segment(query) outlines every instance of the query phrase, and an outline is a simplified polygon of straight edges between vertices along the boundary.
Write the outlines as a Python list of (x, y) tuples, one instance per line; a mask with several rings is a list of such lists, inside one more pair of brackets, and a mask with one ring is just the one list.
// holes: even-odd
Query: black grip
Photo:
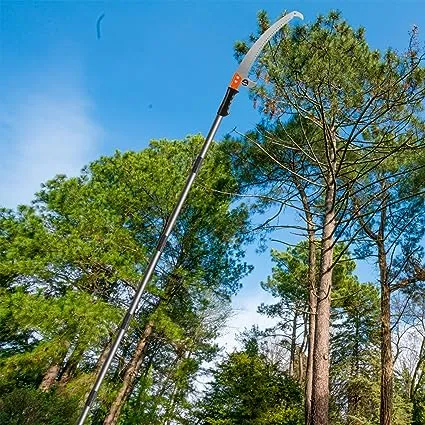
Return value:
[(239, 91), (233, 88), (229, 87), (228, 87), (225, 95), (218, 110), (217, 115), (219, 115), (223, 117), (229, 115), (229, 108), (232, 101), (234, 97), (238, 92)]
[(92, 390), (89, 395), (86, 401), (86, 403), (85, 405), (90, 407), (92, 403), (96, 397), (97, 395), (97, 391), (93, 389)]

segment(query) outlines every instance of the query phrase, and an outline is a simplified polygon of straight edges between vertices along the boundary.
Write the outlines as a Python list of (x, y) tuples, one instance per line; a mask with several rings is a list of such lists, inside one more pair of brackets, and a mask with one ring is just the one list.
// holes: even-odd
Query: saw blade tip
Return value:
[(304, 16), (301, 12), (295, 11), (291, 12), (293, 13), (294, 17), (297, 17), (301, 19), (302, 20), (304, 20)]

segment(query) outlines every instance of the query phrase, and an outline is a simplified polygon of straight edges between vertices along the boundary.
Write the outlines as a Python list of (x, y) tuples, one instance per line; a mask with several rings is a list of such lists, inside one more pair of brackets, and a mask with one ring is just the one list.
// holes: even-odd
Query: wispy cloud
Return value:
[[(30, 202), (41, 183), (53, 177), (57, 174), (76, 175), (84, 164), (92, 159), (102, 132), (91, 116), (92, 105), (81, 84), (74, 78), (62, 77), (53, 82), (33, 76), (32, 81), (37, 81), (37, 85), (24, 90), (16, 90), (9, 98), (9, 102), (0, 107), (0, 152), (2, 165), (0, 169), (0, 205), (12, 208), (19, 204)], [(59, 73), (48, 72), (47, 75), (53, 76)]]
[(262, 303), (272, 303), (276, 301), (271, 295), (259, 289), (255, 292), (244, 289), (235, 297), (232, 304), (234, 311), (234, 315), (228, 320), (221, 336), (217, 341), (217, 342), (220, 347), (224, 347), (227, 352), (230, 352), (239, 346), (239, 345), (236, 339), (238, 334), (239, 334), (246, 329), (250, 329), (254, 324), (263, 330), (276, 324), (276, 320), (257, 313), (258, 306)]

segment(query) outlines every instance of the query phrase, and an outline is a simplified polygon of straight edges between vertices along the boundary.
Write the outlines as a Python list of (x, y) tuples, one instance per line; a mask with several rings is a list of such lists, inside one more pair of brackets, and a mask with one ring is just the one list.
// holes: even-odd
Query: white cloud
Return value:
[(236, 340), (237, 335), (246, 329), (250, 329), (253, 325), (257, 325), (262, 330), (263, 330), (276, 324), (276, 320), (257, 313), (258, 306), (262, 303), (272, 303), (277, 301), (270, 295), (258, 287), (256, 290), (249, 290), (244, 288), (234, 299), (232, 305), (235, 314), (227, 321), (221, 337), (217, 339), (217, 342), (220, 347), (224, 347), (227, 352), (231, 352), (240, 345)]
[[(91, 105), (81, 86), (73, 78), (57, 80), (54, 84), (43, 79), (34, 78), (38, 83), (36, 88), (15, 91), (9, 104), (3, 104), (0, 110), (0, 150), (2, 166), (0, 170), (0, 205), (12, 208), (18, 204), (30, 202), (42, 183), (58, 174), (77, 175), (84, 164), (92, 158), (102, 132), (91, 117)], [(58, 75), (54, 71), (46, 75)]]

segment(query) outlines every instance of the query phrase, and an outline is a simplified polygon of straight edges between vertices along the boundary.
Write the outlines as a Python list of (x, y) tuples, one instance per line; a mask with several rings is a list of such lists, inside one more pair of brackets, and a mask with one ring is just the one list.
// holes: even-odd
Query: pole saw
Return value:
[(219, 107), (215, 118), (208, 133), (200, 152), (193, 164), (191, 171), (181, 192), (176, 205), (160, 236), (155, 252), (152, 256), (137, 289), (133, 299), (123, 320), (119, 327), (105, 360), (97, 376), (77, 423), (77, 425), (83, 425), (103, 381), (121, 342), (134, 315), (145, 288), (152, 276), (166, 244), (195, 179), (199, 171), (207, 152), (223, 118), (229, 114), (229, 108), (232, 101), (237, 93), (239, 86), (252, 87), (256, 84), (248, 78), (249, 72), (254, 62), (266, 44), (277, 32), (281, 28), (295, 17), (303, 19), (303, 15), (300, 12), (294, 11), (285, 15), (268, 28), (251, 47), (239, 65), (231, 80), (224, 97)]

